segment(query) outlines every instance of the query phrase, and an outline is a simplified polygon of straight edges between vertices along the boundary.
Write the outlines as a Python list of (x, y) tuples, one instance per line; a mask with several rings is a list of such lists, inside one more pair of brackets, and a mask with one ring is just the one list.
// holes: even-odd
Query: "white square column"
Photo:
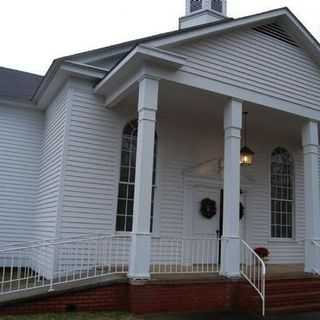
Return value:
[(153, 176), (155, 132), (156, 114), (158, 106), (158, 97), (159, 81), (145, 76), (139, 83), (138, 120), (138, 130), (137, 145), (136, 164), (135, 187), (133, 217), (133, 227), (128, 277), (134, 279), (150, 279), (150, 274), (151, 235), (150, 232), (151, 208), (152, 198)]
[(241, 139), (242, 117), (242, 102), (234, 99), (231, 99), (225, 108), (224, 115), (224, 128), (225, 132), (224, 145), (224, 184), (223, 215), (223, 235), (221, 240), (222, 242), (220, 274), (229, 277), (240, 277), (240, 247), (239, 224), (240, 185), (240, 153)]
[(306, 226), (305, 243), (305, 272), (312, 273), (314, 267), (320, 270), (320, 261), (314, 257), (312, 247), (313, 249), (312, 240), (320, 240), (320, 222), (319, 179), (319, 171), (318, 167), (319, 163), (318, 152), (319, 143), (318, 130), (318, 122), (310, 121), (304, 125), (302, 132), (302, 137), (304, 157), (304, 189), (305, 211)]

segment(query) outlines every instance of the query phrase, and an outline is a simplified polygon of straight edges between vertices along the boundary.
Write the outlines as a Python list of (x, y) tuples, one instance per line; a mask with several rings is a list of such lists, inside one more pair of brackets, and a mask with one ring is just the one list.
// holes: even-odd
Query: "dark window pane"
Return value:
[(118, 215), (116, 221), (116, 231), (125, 231), (125, 216), (122, 216)]
[(117, 213), (120, 214), (125, 214), (126, 212), (126, 200), (123, 200), (119, 199), (118, 202), (118, 206)]
[(127, 202), (127, 215), (133, 215), (133, 210), (134, 202), (135, 201), (129, 200)]
[(134, 199), (134, 189), (135, 189), (134, 185), (129, 185), (128, 195), (128, 199)]
[(130, 180), (128, 180), (132, 183), (136, 182), (135, 181), (135, 169), (133, 168), (131, 168), (130, 173)]
[(127, 198), (127, 185), (125, 184), (119, 184), (119, 188), (118, 197), (121, 198)]
[(150, 232), (153, 232), (153, 218), (151, 215), (150, 228)]
[(120, 177), (120, 181), (123, 182), (127, 182), (129, 178), (129, 168), (127, 167), (121, 167)]
[(288, 227), (288, 238), (292, 238), (293, 236), (292, 227)]
[(132, 151), (130, 160), (130, 164), (132, 167), (136, 167), (136, 150), (135, 150), (133, 151)]
[(281, 216), (278, 212), (276, 215), (276, 224), (279, 225), (281, 224)]
[(271, 229), (271, 235), (272, 237), (276, 237), (275, 228), (275, 226), (272, 226)]
[(129, 166), (130, 154), (129, 152), (123, 151), (122, 154), (121, 165), (124, 166)]
[(127, 137), (124, 137), (122, 143), (122, 151), (126, 152), (130, 152), (131, 148), (131, 139)]
[(127, 232), (131, 232), (132, 230), (133, 221), (133, 217), (131, 216), (127, 216), (126, 223), (126, 230)]

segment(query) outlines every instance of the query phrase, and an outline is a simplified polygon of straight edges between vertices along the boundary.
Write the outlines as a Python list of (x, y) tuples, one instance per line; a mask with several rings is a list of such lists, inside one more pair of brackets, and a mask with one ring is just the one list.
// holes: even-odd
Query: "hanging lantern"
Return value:
[(247, 118), (248, 112), (245, 112), (243, 113), (244, 117), (244, 145), (241, 150), (240, 155), (240, 161), (241, 165), (245, 166), (249, 166), (253, 164), (254, 154), (254, 152), (248, 147), (247, 146)]

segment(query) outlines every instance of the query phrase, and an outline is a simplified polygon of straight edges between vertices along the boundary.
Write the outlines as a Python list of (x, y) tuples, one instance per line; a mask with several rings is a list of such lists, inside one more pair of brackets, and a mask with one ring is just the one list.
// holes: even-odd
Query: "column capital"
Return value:
[(138, 108), (138, 112), (144, 111), (147, 110), (151, 111), (156, 112), (158, 108), (158, 102), (159, 84), (159, 80), (153, 78), (147, 77), (143, 77), (139, 82), (139, 89)]
[(240, 130), (242, 127), (242, 101), (241, 101), (231, 98), (225, 107), (224, 114), (224, 128), (226, 129), (231, 128)]
[(319, 144), (318, 125), (319, 124), (315, 121), (309, 121), (305, 123), (302, 129), (302, 143), (303, 147), (312, 145), (314, 146), (318, 146)]

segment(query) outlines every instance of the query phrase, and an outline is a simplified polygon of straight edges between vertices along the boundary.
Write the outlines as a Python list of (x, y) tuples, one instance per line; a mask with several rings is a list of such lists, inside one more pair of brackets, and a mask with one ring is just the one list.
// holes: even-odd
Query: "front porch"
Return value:
[[(142, 162), (148, 158), (153, 163), (149, 153), (157, 143), (155, 184), (151, 183), (154, 193), (153, 211), (152, 222), (152, 237), (164, 239), (216, 239), (218, 231), (224, 240), (228, 234), (229, 247), (226, 252), (223, 243), (219, 250), (219, 255), (229, 260), (222, 264), (222, 268), (234, 264), (233, 259), (239, 259), (240, 238), (244, 240), (253, 249), (262, 246), (268, 248), (271, 253), (269, 264), (284, 265), (300, 265), (311, 259), (304, 245), (310, 246), (314, 235), (306, 241), (308, 232), (317, 232), (308, 229), (312, 221), (316, 221), (318, 215), (313, 205), (319, 200), (317, 193), (318, 169), (313, 165), (318, 162), (317, 149), (317, 124), (299, 116), (251, 103), (221, 96), (214, 93), (193, 88), (171, 82), (150, 80), (152, 84), (144, 94), (142, 85), (120, 102), (111, 112), (121, 114), (124, 125), (136, 117), (137, 96), (139, 99), (139, 116), (142, 111), (139, 126), (145, 120), (147, 124), (153, 123), (151, 132), (156, 132), (158, 140), (151, 146), (144, 139)], [(271, 163), (272, 153), (279, 147), (287, 151), (292, 159), (292, 176), (282, 177), (291, 181), (290, 188), (292, 195), (276, 198), (271, 189)], [(254, 164), (249, 167), (240, 167), (239, 151), (241, 146), (242, 118), (242, 111), (249, 112), (248, 129), (249, 146), (255, 151)], [(133, 235), (143, 235), (143, 242), (146, 246), (146, 236), (150, 227), (147, 223), (149, 209), (145, 207), (147, 197), (141, 197), (143, 210), (139, 209), (139, 213), (144, 212), (143, 220), (143, 230), (134, 231), (140, 225), (133, 223)], [(200, 208), (202, 199), (212, 199), (216, 206), (216, 214), (210, 219), (201, 216)], [(138, 183), (139, 139), (138, 134), (137, 149), (136, 188), (148, 191), (145, 181), (146, 167), (153, 168), (150, 163), (141, 163), (143, 175)], [(239, 268), (226, 271), (223, 275), (232, 276), (239, 276)], [(239, 220), (239, 202), (244, 206), (244, 216)], [(143, 111), (143, 100), (148, 104), (148, 118)], [(272, 208), (273, 202), (282, 202), (283, 208)], [(305, 272), (315, 272), (310, 264), (305, 267)], [(290, 202), (291, 209), (284, 206), (283, 202)], [(142, 272), (131, 277), (143, 278)], [(133, 221), (138, 209), (133, 207)], [(158, 250), (151, 245), (151, 255)], [(304, 163), (311, 160), (311, 165), (305, 167)], [(213, 270), (218, 266), (214, 263), (210, 263)], [(147, 131), (146, 136), (150, 137), (153, 133)], [(176, 250), (180, 249), (181, 243), (176, 245)], [(136, 193), (134, 201), (136, 207), (137, 199)], [(227, 252), (233, 252), (229, 258)], [(307, 187), (312, 184), (312, 191)], [(139, 247), (139, 252), (146, 251)]]

